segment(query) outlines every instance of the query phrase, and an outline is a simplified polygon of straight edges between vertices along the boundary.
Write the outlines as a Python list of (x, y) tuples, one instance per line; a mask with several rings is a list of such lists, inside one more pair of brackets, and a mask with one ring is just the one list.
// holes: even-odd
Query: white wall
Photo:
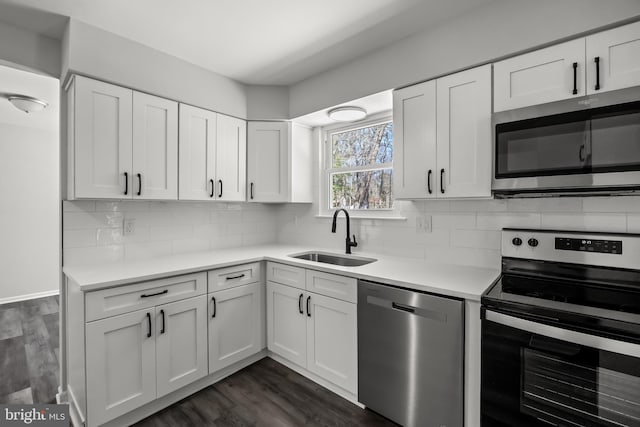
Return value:
[[(87, 265), (148, 258), (153, 256), (272, 243), (276, 241), (276, 208), (268, 205), (245, 203), (199, 202), (93, 201), (64, 201), (63, 206), (63, 262), (65, 266)], [(124, 219), (135, 219), (135, 233), (124, 237), (122, 227)]]
[(60, 270), (59, 131), (58, 117), (59, 113), (58, 104), (59, 84), (57, 79), (43, 76), (2, 66), (0, 70), (0, 90), (29, 95), (44, 99), (51, 104), (42, 112), (28, 115), (16, 109), (5, 100), (0, 98), (0, 196), (0, 271), (2, 275), (0, 282), (0, 303), (35, 294), (57, 292), (59, 286)]
[(247, 89), (247, 120), (289, 120), (289, 94), (288, 87), (284, 86), (272, 86), (250, 85), (246, 87)]
[(69, 24), (68, 32), (62, 40), (69, 45), (64, 46), (66, 63), (62, 65), (64, 71), (75, 72), (197, 106), (241, 118), (247, 118), (247, 100), (245, 86), (233, 80), (218, 74), (120, 36), (72, 19)]
[(372, 53), (298, 83), (290, 87), (290, 117), (296, 117), (375, 93), (429, 79), (549, 43), (621, 21), (640, 16), (640, 2), (636, 0), (496, 0), (488, 5)]
[[(61, 55), (61, 48), (60, 41), (40, 35), (30, 31), (12, 26), (6, 23), (0, 22), (0, 59), (34, 69), (55, 77), (60, 77)], [(0, 86), (0, 91), (5, 91), (4, 87)]]

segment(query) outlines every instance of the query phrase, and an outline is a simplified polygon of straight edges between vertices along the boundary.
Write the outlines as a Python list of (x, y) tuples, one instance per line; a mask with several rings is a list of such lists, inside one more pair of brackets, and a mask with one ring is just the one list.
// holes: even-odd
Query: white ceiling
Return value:
[(365, 120), (377, 114), (391, 111), (393, 102), (392, 90), (388, 90), (375, 94), (371, 95), (342, 104), (318, 111), (302, 116), (295, 118), (295, 122), (312, 127), (332, 125), (342, 123), (329, 118), (328, 111), (334, 108), (342, 106), (357, 106), (365, 109), (367, 113)]
[(0, 13), (0, 19), (21, 26), (51, 34), (60, 27), (60, 22), (42, 23), (42, 17), (31, 19), (23, 12), (26, 8), (42, 14), (46, 12), (76, 19), (136, 41), (247, 84), (290, 85), (387, 45), (487, 3), (491, 0), (218, 0), (0, 0), (0, 6), (13, 8), (11, 13)]

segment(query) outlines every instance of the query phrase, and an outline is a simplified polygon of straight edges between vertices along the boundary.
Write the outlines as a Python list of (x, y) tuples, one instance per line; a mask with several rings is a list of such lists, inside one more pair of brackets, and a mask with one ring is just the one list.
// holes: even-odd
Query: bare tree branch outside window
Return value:
[(393, 141), (392, 121), (348, 130), (343, 130), (330, 134), (331, 152), (331, 162), (329, 174), (330, 186), (330, 208), (366, 209), (389, 209), (393, 207), (392, 179)]

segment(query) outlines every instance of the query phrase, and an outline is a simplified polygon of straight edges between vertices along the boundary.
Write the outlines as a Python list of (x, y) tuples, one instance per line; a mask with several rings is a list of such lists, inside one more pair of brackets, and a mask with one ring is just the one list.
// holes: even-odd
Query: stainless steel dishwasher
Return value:
[(463, 427), (463, 384), (464, 308), (463, 301), (360, 280), (358, 286), (358, 400), (372, 410), (404, 426)]

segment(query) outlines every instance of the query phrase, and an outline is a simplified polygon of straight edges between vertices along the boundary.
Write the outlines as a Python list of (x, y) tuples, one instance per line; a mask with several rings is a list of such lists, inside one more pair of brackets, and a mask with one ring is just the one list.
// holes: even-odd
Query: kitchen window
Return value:
[(393, 124), (389, 115), (367, 123), (338, 128), (325, 129), (324, 172), (324, 205), (328, 211), (343, 208), (361, 213), (369, 211), (379, 211), (392, 210), (394, 201), (393, 196)]

